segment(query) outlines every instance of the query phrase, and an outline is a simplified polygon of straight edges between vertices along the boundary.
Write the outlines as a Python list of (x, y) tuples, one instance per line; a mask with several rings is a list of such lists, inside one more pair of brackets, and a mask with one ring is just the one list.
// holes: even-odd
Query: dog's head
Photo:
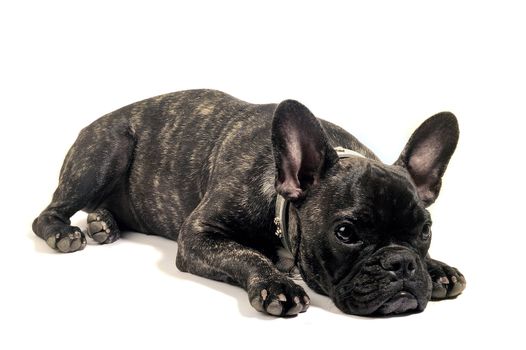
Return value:
[(393, 314), (423, 310), (431, 296), (432, 283), (426, 268), (425, 260), (431, 239), (431, 218), (426, 208), (434, 202), (440, 191), (442, 177), (458, 140), (458, 126), (456, 118), (450, 113), (440, 113), (426, 120), (413, 134), (396, 162), (392, 165), (386, 165), (376, 160), (354, 156), (340, 160), (332, 145), (328, 135), (319, 122), (306, 107), (295, 101), (288, 100), (279, 104), (275, 111), (272, 132), (273, 149), (276, 165), (276, 191), (292, 203), (290, 213), (291, 246), (303, 278), (309, 287), (320, 293), (327, 294), (342, 311), (356, 315)]

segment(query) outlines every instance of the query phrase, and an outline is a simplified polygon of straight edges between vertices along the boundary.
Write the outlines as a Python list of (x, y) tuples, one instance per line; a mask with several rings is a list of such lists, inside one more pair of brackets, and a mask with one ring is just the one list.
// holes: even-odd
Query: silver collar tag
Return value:
[(338, 153), (339, 158), (348, 158), (352, 156), (358, 156), (356, 157), (366, 158), (364, 155), (358, 152), (338, 146), (333, 149)]

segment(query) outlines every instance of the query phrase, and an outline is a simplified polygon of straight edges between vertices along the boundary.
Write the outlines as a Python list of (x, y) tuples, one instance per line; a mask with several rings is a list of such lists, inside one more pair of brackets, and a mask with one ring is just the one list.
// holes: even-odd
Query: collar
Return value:
[[(288, 217), (290, 202), (285, 199), (284, 197), (277, 193), (276, 200), (275, 213), (274, 222), (276, 229), (275, 233), (280, 239), (284, 248), (289, 252), (293, 254), (291, 247), (290, 239), (287, 228), (288, 226)], [(341, 147), (335, 147), (334, 149), (337, 153), (340, 159), (347, 158), (354, 156), (365, 158), (365, 156), (355, 151)]]

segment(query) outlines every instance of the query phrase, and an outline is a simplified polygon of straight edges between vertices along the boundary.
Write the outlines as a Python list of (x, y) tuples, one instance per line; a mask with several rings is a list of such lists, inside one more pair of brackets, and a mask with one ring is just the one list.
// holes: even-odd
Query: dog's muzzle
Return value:
[(431, 295), (432, 284), (424, 263), (420, 257), (408, 248), (400, 246), (389, 246), (379, 250), (365, 261), (355, 275), (343, 280), (336, 286), (333, 299), (337, 306), (344, 312), (359, 315), (383, 315), (400, 314), (412, 312), (419, 312), (424, 310)]

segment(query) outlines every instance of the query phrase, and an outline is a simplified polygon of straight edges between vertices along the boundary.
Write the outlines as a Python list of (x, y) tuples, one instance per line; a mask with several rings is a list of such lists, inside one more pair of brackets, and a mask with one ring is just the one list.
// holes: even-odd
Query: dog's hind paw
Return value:
[(281, 277), (271, 280), (255, 282), (248, 288), (249, 299), (251, 304), (256, 310), (275, 316), (295, 316), (299, 313), (306, 311), (310, 304), (310, 300), (303, 288), (293, 282), (289, 279), (284, 277)]
[(84, 235), (78, 227), (68, 226), (64, 226), (57, 229), (57, 232), (53, 233), (46, 238), (46, 243), (52, 248), (59, 251), (64, 253), (68, 253), (78, 251), (84, 249), (86, 245), (86, 239)]
[(88, 235), (97, 242), (101, 244), (106, 244), (111, 243), (115, 241), (120, 238), (120, 231), (112, 215), (108, 210), (104, 209), (98, 209), (94, 212), (89, 214), (87, 219), (88, 227)]
[(451, 298), (454, 298), (463, 292), (466, 286), (466, 279), (457, 269), (437, 260), (430, 259), (426, 261), (428, 271), (431, 277), (433, 285), (431, 300), (439, 300)]

